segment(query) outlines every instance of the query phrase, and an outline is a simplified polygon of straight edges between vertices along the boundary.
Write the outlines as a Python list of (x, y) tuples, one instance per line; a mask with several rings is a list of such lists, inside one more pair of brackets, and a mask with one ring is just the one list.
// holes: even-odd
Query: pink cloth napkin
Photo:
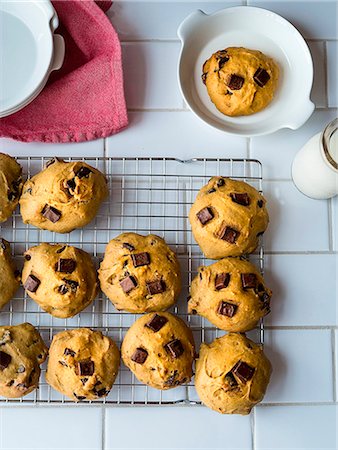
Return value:
[(111, 5), (112, 1), (74, 0), (55, 0), (53, 4), (59, 16), (60, 26), (56, 32), (64, 36), (66, 47), (66, 54), (62, 69), (52, 73), (45, 88), (33, 102), (13, 115), (0, 119), (0, 136), (26, 142), (32, 141), (53, 142), (78, 142), (105, 137), (118, 132), (128, 124), (124, 94), (120, 43), (113, 27), (104, 13)]

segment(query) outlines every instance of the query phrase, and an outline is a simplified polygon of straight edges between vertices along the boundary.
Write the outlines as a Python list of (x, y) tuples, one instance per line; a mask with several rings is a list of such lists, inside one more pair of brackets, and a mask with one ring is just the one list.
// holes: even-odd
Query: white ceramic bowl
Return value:
[(33, 100), (41, 91), (45, 85), (51, 72), (60, 68), (63, 62), (65, 50), (64, 40), (61, 36), (53, 33), (59, 24), (57, 14), (49, 0), (6, 0), (0, 2), (0, 28), (1, 32), (0, 49), (0, 59), (1, 63), (0, 74), (0, 117), (5, 117), (21, 109)]
[[(214, 127), (229, 133), (246, 136), (262, 135), (274, 132), (282, 128), (298, 129), (309, 118), (315, 108), (310, 99), (310, 94), (313, 81), (313, 65), (309, 48), (301, 35), (296, 28), (283, 18), (272, 12), (261, 8), (241, 6), (221, 10), (210, 16), (199, 10), (188, 16), (181, 24), (178, 29), (178, 35), (182, 42), (182, 46), (178, 66), (178, 78), (181, 91), (186, 102), (194, 113), (205, 122)], [(203, 63), (216, 51), (231, 46), (235, 46), (258, 50), (273, 58), (278, 63), (280, 70), (280, 80), (274, 99), (264, 110), (248, 116), (228, 117), (219, 112), (209, 98), (206, 87), (201, 80)]]

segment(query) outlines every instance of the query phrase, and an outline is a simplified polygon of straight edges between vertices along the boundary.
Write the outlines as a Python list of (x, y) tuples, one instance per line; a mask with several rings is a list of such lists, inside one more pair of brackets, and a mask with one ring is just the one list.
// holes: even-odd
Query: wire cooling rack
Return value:
[[(142, 234), (154, 233), (164, 238), (179, 258), (182, 274), (182, 292), (178, 303), (171, 310), (185, 320), (193, 330), (197, 350), (202, 341), (210, 342), (224, 333), (202, 317), (187, 314), (187, 300), (190, 284), (200, 265), (213, 263), (205, 259), (193, 238), (188, 218), (189, 210), (199, 190), (212, 176), (220, 175), (246, 181), (262, 193), (262, 167), (260, 161), (249, 159), (193, 159), (184, 161), (170, 158), (63, 158), (67, 161), (84, 161), (102, 171), (108, 179), (110, 196), (103, 204), (97, 216), (88, 226), (65, 235), (40, 230), (32, 226), (23, 224), (19, 212), (15, 212), (12, 218), (0, 226), (0, 235), (11, 243), (12, 251), (18, 267), (22, 268), (24, 251), (42, 242), (65, 242), (83, 249), (91, 254), (97, 267), (102, 259), (106, 245), (110, 240), (122, 232), (132, 231)], [(80, 327), (89, 327), (103, 332), (120, 345), (125, 333), (138, 315), (116, 311), (106, 296), (101, 292), (92, 304), (72, 319), (57, 319), (45, 312), (20, 289), (15, 296), (0, 312), (0, 325), (15, 325), (26, 321), (32, 323), (40, 332), (47, 346), (58, 331)], [(131, 405), (162, 405), (175, 404), (196, 405), (200, 404), (192, 382), (167, 391), (160, 391), (141, 384), (127, 368), (121, 364), (119, 374), (111, 392), (106, 398), (93, 401), (85, 401), (80, 404)], [(0, 402), (7, 405), (20, 404), (72, 404), (74, 403), (54, 390), (45, 382), (46, 362), (42, 367), (39, 389), (20, 399), (6, 399), (0, 398)], [(49, 158), (27, 157), (17, 157), (18, 162), (22, 165), (24, 177), (28, 178), (43, 169)], [(263, 246), (261, 242), (259, 248), (250, 258), (263, 272), (264, 268)], [(264, 343), (264, 329), (262, 321), (260, 326), (248, 334), (255, 341)]]

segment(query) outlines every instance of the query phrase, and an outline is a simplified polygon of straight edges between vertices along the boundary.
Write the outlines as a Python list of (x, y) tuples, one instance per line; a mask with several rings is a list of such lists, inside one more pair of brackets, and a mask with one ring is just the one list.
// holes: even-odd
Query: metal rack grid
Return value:
[[(91, 254), (97, 267), (102, 259), (106, 244), (119, 233), (130, 231), (142, 234), (153, 233), (163, 237), (176, 253), (180, 262), (182, 273), (182, 291), (179, 301), (171, 310), (185, 320), (193, 330), (197, 349), (202, 341), (209, 342), (224, 333), (202, 317), (187, 314), (187, 299), (190, 284), (200, 265), (213, 263), (204, 257), (193, 238), (188, 218), (189, 209), (199, 190), (211, 176), (218, 175), (246, 181), (262, 193), (262, 167), (260, 161), (249, 159), (216, 159), (200, 158), (183, 161), (171, 158), (63, 158), (67, 161), (84, 161), (104, 172), (108, 180), (110, 194), (94, 220), (86, 227), (64, 235), (41, 230), (23, 223), (17, 210), (11, 219), (0, 226), (0, 235), (11, 243), (12, 252), (19, 268), (23, 265), (23, 253), (30, 247), (43, 242), (65, 242), (83, 249)], [(80, 327), (89, 327), (103, 332), (120, 345), (127, 330), (138, 315), (116, 311), (106, 296), (101, 292), (92, 304), (74, 318), (58, 319), (45, 312), (20, 289), (15, 296), (0, 312), (0, 325), (14, 325), (27, 321), (36, 326), (48, 346), (54, 335), (62, 330)], [(84, 401), (79, 404), (132, 405), (162, 405), (175, 404), (200, 405), (192, 380), (189, 384), (166, 391), (160, 391), (141, 384), (127, 368), (121, 364), (120, 371), (112, 390), (106, 398), (93, 401)], [(20, 399), (0, 399), (1, 404), (74, 404), (73, 402), (52, 389), (45, 381), (46, 362), (42, 367), (39, 389)], [(25, 179), (43, 169), (49, 157), (17, 157), (18, 162), (22, 165)], [(262, 241), (258, 249), (250, 258), (264, 273), (264, 255)], [(257, 329), (248, 334), (252, 339), (263, 344), (264, 340), (263, 320)]]

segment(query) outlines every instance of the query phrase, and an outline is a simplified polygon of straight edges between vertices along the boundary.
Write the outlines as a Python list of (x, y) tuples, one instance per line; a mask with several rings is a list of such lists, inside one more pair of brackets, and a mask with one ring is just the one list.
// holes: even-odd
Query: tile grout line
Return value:
[(102, 450), (105, 450), (106, 445), (105, 438), (106, 420), (106, 409), (103, 405), (102, 409), (101, 420), (102, 422), (101, 427), (101, 431), (102, 435), (101, 436), (101, 442)]
[(337, 374), (336, 359), (336, 354), (337, 348), (336, 350), (335, 336), (335, 332), (333, 328), (331, 332), (332, 353), (332, 363), (333, 383), (333, 397), (334, 401), (337, 401), (337, 391), (336, 378)]
[(332, 205), (332, 199), (329, 199), (328, 202), (328, 231), (329, 243), (329, 247), (330, 251), (334, 251), (333, 248), (333, 224)]

